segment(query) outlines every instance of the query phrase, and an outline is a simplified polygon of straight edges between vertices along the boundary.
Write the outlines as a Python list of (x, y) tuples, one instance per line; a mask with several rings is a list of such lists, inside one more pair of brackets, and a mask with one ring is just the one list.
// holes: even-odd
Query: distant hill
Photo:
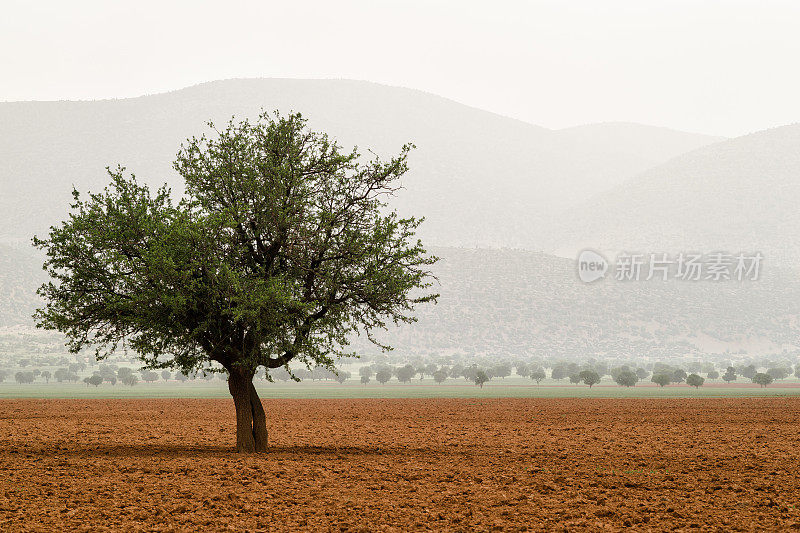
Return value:
[[(443, 259), (435, 266), (441, 298), (436, 306), (422, 306), (419, 311), (420, 322), (381, 333), (378, 337), (395, 346), (397, 355), (442, 354), (461, 353), (509, 358), (518, 357), (562, 358), (582, 361), (590, 357), (628, 361), (648, 357), (664, 361), (680, 359), (723, 359), (740, 350), (759, 356), (794, 351), (799, 344), (795, 326), (800, 318), (800, 281), (794, 273), (773, 268), (766, 269), (762, 280), (750, 282), (620, 282), (610, 279), (586, 285), (577, 279), (574, 261), (538, 253), (509, 250), (440, 248), (432, 250)], [(0, 327), (14, 325), (31, 326), (30, 312), (39, 304), (34, 291), (43, 279), (38, 255), (28, 248), (0, 246)], [(374, 353), (377, 349), (357, 338), (353, 347), (361, 353)]]
[[(619, 282), (611, 278), (589, 284), (578, 280), (574, 261), (527, 251), (447, 248), (434, 251), (444, 259), (435, 269), (440, 281), (441, 299), (437, 305), (421, 308), (418, 323), (393, 330), (383, 337), (401, 353), (433, 352), (443, 354), (454, 352), (512, 357), (522, 354), (578, 360), (595, 357), (625, 361), (648, 357), (663, 361), (690, 358), (709, 359), (711, 353), (721, 360), (729, 356), (724, 353), (742, 350), (757, 355), (794, 351), (800, 344), (797, 334), (797, 323), (800, 318), (800, 280), (794, 271), (772, 268), (766, 269), (758, 281), (729, 282), (683, 281)], [(357, 347), (369, 351), (368, 345), (361, 343)]]
[(442, 245), (535, 247), (541, 240), (542, 228), (556, 213), (676, 155), (720, 140), (716, 138), (633, 124), (600, 124), (554, 131), (476, 109), (428, 93), (364, 82), (337, 80), (250, 79), (212, 82), (169, 93), (122, 100), (0, 103), (0, 241), (26, 240), (64, 217), (71, 187), (98, 189), (107, 182), (104, 166), (122, 164), (149, 183), (169, 182), (180, 192), (170, 165), (182, 140), (206, 132), (205, 121), (225, 122), (231, 116), (254, 117), (261, 108), (302, 111), (310, 120), (311, 127), (328, 132), (348, 148), (355, 144), (385, 156), (397, 153), (403, 143), (413, 141), (418, 147), (411, 159), (412, 170), (394, 204), (404, 213), (428, 217), (421, 234), (430, 242)]
[(625, 250), (630, 252), (729, 251), (762, 251), (768, 263), (797, 267), (800, 257), (800, 123), (728, 140), (681, 155), (592, 198), (580, 206), (564, 212), (551, 232), (551, 248), (571, 257), (579, 248), (590, 247), (605, 250)]
[(39, 304), (39, 300), (35, 290), (47, 279), (46, 273), (41, 269), (42, 259), (38, 251), (26, 245), (12, 245), (0, 242), (0, 327), (19, 325), (33, 325), (31, 315)]

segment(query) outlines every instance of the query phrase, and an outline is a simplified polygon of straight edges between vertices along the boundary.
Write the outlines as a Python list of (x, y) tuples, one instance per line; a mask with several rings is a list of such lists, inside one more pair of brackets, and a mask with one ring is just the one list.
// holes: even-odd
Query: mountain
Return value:
[(761, 251), (765, 257), (765, 265), (778, 264), (796, 267), (800, 256), (800, 123), (759, 132), (700, 148), (672, 159), (588, 200), (579, 207), (564, 212), (552, 229), (551, 248), (571, 258), (577, 250), (587, 247), (603, 250), (638, 252), (725, 251), (734, 253)]
[[(649, 358), (662, 361), (728, 359), (739, 351), (754, 355), (796, 353), (799, 343), (795, 326), (800, 318), (800, 281), (794, 271), (777, 268), (766, 269), (758, 281), (618, 281), (611, 276), (590, 284), (578, 280), (575, 261), (545, 254), (518, 250), (465, 249), (445, 248), (433, 250), (443, 259), (435, 268), (441, 295), (438, 305), (419, 308), (419, 322), (395, 328), (378, 338), (394, 346), (399, 355), (426, 353), (444, 355), (455, 353), (511, 358), (530, 355), (543, 359), (585, 360), (594, 357), (623, 362)], [(368, 353), (376, 351), (361, 340), (356, 349)]]
[(169, 182), (178, 195), (182, 189), (170, 165), (183, 139), (206, 132), (205, 121), (225, 122), (232, 116), (253, 118), (260, 109), (303, 112), (312, 128), (328, 132), (347, 148), (356, 144), (386, 157), (397, 153), (404, 142), (413, 142), (419, 147), (410, 158), (411, 171), (393, 204), (404, 214), (427, 216), (421, 235), (429, 242), (442, 245), (536, 247), (545, 223), (559, 212), (678, 154), (720, 140), (716, 138), (633, 124), (600, 124), (554, 131), (476, 109), (424, 92), (357, 81), (333, 80), (248, 79), (212, 82), (168, 93), (121, 100), (0, 103), (0, 241), (24, 241), (65, 217), (71, 188), (98, 190), (108, 182), (104, 167), (121, 164), (150, 184)]
[(43, 256), (36, 250), (24, 244), (9, 244), (0, 242), (0, 328), (17, 325), (32, 326), (33, 322), (31, 315), (40, 304), (40, 300), (36, 294), (36, 289), (47, 280), (47, 274), (41, 269)]
[[(424, 354), (448, 356), (454, 354), (508, 358), (564, 359), (582, 361), (592, 357), (621, 362), (649, 359), (665, 361), (712, 360), (724, 361), (738, 356), (738, 351), (753, 356), (777, 355), (794, 357), (798, 345), (796, 325), (800, 315), (800, 280), (793, 272), (775, 268), (767, 269), (758, 281), (697, 282), (685, 281), (619, 282), (611, 278), (587, 284), (578, 280), (574, 261), (540, 253), (505, 249), (433, 248), (433, 252), (443, 259), (433, 267), (438, 279), (439, 304), (420, 306), (417, 323), (395, 327), (377, 337), (395, 347), (398, 357)], [(30, 314), (39, 303), (34, 291), (42, 281), (41, 258), (26, 247), (0, 246), (0, 327), (18, 325), (23, 332), (30, 331)], [(375, 354), (378, 349), (357, 337), (352, 347), (361, 354)]]

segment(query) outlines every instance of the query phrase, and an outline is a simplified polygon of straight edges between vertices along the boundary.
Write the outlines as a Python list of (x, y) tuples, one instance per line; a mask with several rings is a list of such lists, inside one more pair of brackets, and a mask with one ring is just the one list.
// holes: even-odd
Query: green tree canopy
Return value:
[(751, 378), (753, 383), (757, 383), (763, 388), (770, 384), (774, 381), (774, 378), (770, 375), (766, 373), (757, 373)]
[(390, 323), (412, 322), (414, 305), (435, 300), (427, 267), (436, 261), (414, 236), (421, 219), (402, 218), (388, 208), (386, 200), (399, 186), (398, 180), (407, 170), (407, 157), (412, 145), (403, 146), (399, 155), (388, 160), (362, 158), (356, 150), (346, 152), (324, 134), (310, 131), (300, 114), (281, 116), (262, 113), (256, 123), (233, 121), (210, 137), (191, 138), (181, 149), (173, 166), (185, 181), (185, 196), (176, 203), (165, 186), (153, 192), (121, 168), (109, 172), (112, 181), (104, 191), (83, 196), (74, 190), (70, 218), (33, 243), (47, 253), (45, 267), (53, 280), (39, 289), (47, 304), (35, 314), (38, 326), (63, 332), (73, 353), (92, 345), (99, 359), (122, 347), (135, 349), (148, 369), (170, 368), (191, 375), (215, 362), (229, 374), (228, 383), (237, 411), (237, 450), (242, 451), (266, 450), (267, 436), (264, 411), (251, 380), (259, 368), (287, 368), (290, 361), (333, 369), (334, 358), (347, 355), (348, 337), (361, 333), (377, 344), (372, 333)]
[(588, 370), (584, 370), (579, 373), (580, 380), (591, 388), (595, 384), (599, 383), (601, 380), (600, 374), (595, 371), (590, 369)]
[(628, 370), (622, 370), (615, 376), (614, 380), (618, 385), (629, 387), (633, 387), (639, 380), (638, 376), (632, 371)]
[(687, 376), (686, 381), (687, 385), (692, 386), (698, 388), (703, 385), (705, 380), (706, 379), (695, 373), (693, 373)]
[(486, 371), (482, 370), (477, 370), (474, 374), (472, 381), (481, 388), (483, 387), (484, 383), (488, 382), (490, 379)]
[(651, 378), (651, 382), (655, 383), (661, 387), (663, 387), (671, 383), (671, 375), (667, 373), (656, 373)]

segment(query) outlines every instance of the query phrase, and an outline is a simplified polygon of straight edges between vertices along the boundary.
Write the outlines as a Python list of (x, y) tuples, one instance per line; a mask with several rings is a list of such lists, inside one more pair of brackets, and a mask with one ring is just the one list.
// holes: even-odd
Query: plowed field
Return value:
[(635, 529), (776, 530), (800, 527), (800, 399), (761, 398), (757, 399), (558, 399), (266, 400), (271, 450), (267, 454), (244, 456), (233, 453), (234, 420), (231, 400), (0, 400), (0, 530), (310, 530), (395, 531), (425, 529), (466, 531)]

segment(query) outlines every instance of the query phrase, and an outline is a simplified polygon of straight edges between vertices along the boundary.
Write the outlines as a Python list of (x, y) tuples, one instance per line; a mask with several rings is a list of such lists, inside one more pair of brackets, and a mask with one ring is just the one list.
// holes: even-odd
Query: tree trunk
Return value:
[(229, 370), (229, 376), (228, 383), (230, 392), (233, 398), (236, 412), (237, 427), (236, 436), (236, 450), (241, 453), (264, 452), (267, 447), (267, 434), (265, 413), (252, 381), (254, 375), (235, 370)]
[(254, 385), (251, 380), (250, 385), (250, 399), (253, 421), (253, 432), (255, 448), (256, 452), (267, 452), (268, 437), (265, 412), (262, 404)]

